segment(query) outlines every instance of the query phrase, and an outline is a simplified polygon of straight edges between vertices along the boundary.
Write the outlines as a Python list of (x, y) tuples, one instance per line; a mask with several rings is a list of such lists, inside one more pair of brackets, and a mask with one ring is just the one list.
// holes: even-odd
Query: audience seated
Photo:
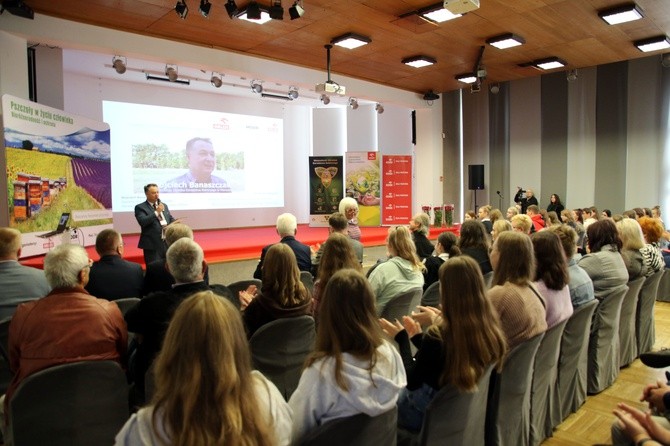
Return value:
[(207, 265), (205, 261), (202, 248), (195, 242), (187, 238), (181, 238), (173, 243), (168, 249), (166, 256), (168, 270), (175, 279), (176, 283), (170, 290), (153, 293), (141, 300), (124, 315), (130, 332), (135, 333), (138, 345), (134, 363), (132, 368), (135, 382), (138, 391), (141, 395), (144, 390), (144, 376), (160, 350), (167, 327), (177, 307), (189, 296), (197, 292), (213, 290), (218, 295), (237, 303), (229, 289), (222, 285), (209, 286), (204, 281), (204, 272)]
[(340, 202), (338, 208), (339, 212), (344, 215), (348, 222), (348, 226), (347, 231), (350, 238), (360, 241), (361, 237), (361, 232), (357, 218), (359, 210), (358, 203), (353, 197), (344, 197)]
[(589, 208), (585, 208), (582, 210), (583, 226), (586, 231), (590, 225), (600, 220), (601, 216), (596, 207), (591, 207)]
[(291, 437), (291, 414), (288, 405), (274, 385), (258, 372), (252, 370), (251, 357), (239, 312), (228, 302), (210, 291), (201, 291), (184, 300), (176, 311), (166, 333), (163, 347), (157, 358), (154, 370), (155, 382), (155, 393), (149, 406), (141, 409), (128, 420), (116, 438), (116, 445), (212, 445), (235, 444), (262, 445), (289, 445)]
[[(277, 219), (276, 226), (276, 230), (281, 239), (279, 243), (286, 244), (294, 252), (298, 267), (300, 271), (304, 271), (311, 272), (312, 265), (311, 260), (311, 251), (309, 247), (295, 239), (297, 232), (297, 220), (295, 216), (289, 213), (283, 213)], [(265, 256), (272, 245), (267, 245), (262, 250), (260, 260), (254, 273), (253, 277), (257, 279), (263, 280), (263, 268)]]
[(516, 214), (511, 219), (511, 223), (513, 231), (520, 232), (526, 234), (530, 234), (533, 227), (533, 223), (531, 219), (528, 215), (522, 214)]
[(494, 225), (496, 221), (504, 219), (502, 213), (499, 209), (491, 209), (489, 216), (492, 223)]
[(494, 222), (491, 233), (491, 240), (494, 241), (500, 233), (507, 231), (513, 231), (512, 224), (508, 220), (500, 219)]
[(545, 303), (532, 283), (535, 267), (535, 263), (532, 243), (527, 235), (512, 230), (499, 235), (491, 250), (491, 261), (494, 273), (492, 283), (493, 287), (487, 292), (487, 296), (491, 301), (499, 316), (510, 351), (519, 344), (547, 330)]
[(0, 299), (0, 320), (11, 317), (20, 303), (46, 296), (51, 289), (42, 270), (21, 265), (18, 260), (21, 254), (21, 234), (18, 230), (11, 228), (0, 228), (0, 288), (2, 292)]
[(425, 268), (418, 258), (408, 229), (403, 226), (390, 227), (386, 241), (389, 259), (377, 265), (368, 277), (376, 299), (377, 314), (381, 314), (390, 299), (398, 295), (423, 286), (423, 277), (422, 273)]
[(581, 257), (577, 252), (577, 246), (576, 242), (578, 237), (574, 229), (567, 225), (563, 225), (549, 228), (549, 231), (556, 233), (559, 236), (564, 253), (567, 259), (568, 265), (569, 282), (568, 284), (572, 305), (575, 309), (580, 306), (594, 299), (595, 299), (593, 282), (584, 269), (577, 264), (577, 259)]
[(546, 227), (545, 221), (540, 213), (540, 208), (536, 205), (530, 205), (527, 209), (526, 213), (531, 219), (533, 227), (530, 232), (538, 232)]
[(489, 240), (484, 225), (480, 222), (476, 220), (472, 220), (463, 223), (460, 229), (460, 237), (458, 245), (461, 253), (474, 259), (478, 263), (483, 275), (492, 271), (492, 268), (489, 257)]
[(660, 241), (664, 231), (662, 224), (656, 219), (650, 217), (644, 216), (637, 219), (644, 235), (645, 245), (641, 250), (645, 263), (648, 267), (645, 276), (648, 277), (664, 268), (665, 264), (660, 248)]
[(614, 222), (608, 219), (604, 219), (590, 224), (587, 229), (587, 233), (589, 253), (584, 256), (578, 261), (578, 265), (584, 269), (592, 280), (596, 299), (601, 300), (615, 290), (626, 285), (628, 281), (628, 272), (620, 252), (622, 243)]
[(647, 413), (623, 403), (619, 403), (614, 411), (616, 418), (611, 428), (613, 446), (634, 445), (665, 445), (670, 444), (670, 422), (667, 418), (670, 405), (670, 385), (659, 380), (655, 383), (647, 385), (643, 390), (640, 400), (647, 403), (651, 413)]
[[(143, 288), (143, 295), (145, 296), (153, 292), (160, 291), (167, 291), (171, 289), (175, 282), (173, 277), (166, 268), (166, 260), (161, 258), (147, 264), (145, 274)], [(176, 241), (185, 237), (194, 240), (193, 230), (184, 223), (174, 222), (165, 229), (165, 241), (168, 248)], [(207, 270), (204, 277), (205, 283), (209, 284), (209, 275)]]
[(320, 309), (320, 316), (314, 353), (308, 359), (297, 388), (288, 402), (293, 412), (293, 438), (298, 441), (304, 434), (330, 420), (363, 413), (369, 416), (376, 416), (395, 408), (399, 393), (407, 384), (405, 372), (400, 356), (393, 346), (385, 340), (377, 319), (373, 292), (364, 276), (359, 272), (347, 269), (338, 271), (329, 280), (324, 291)]
[(341, 233), (333, 232), (328, 239), (328, 244), (324, 243), (324, 248), (316, 281), (314, 282), (314, 286), (312, 298), (312, 311), (314, 319), (318, 323), (319, 306), (322, 294), (330, 277), (336, 272), (342, 269), (354, 269), (358, 271), (363, 270), (355, 255), (350, 243), (351, 239), (347, 236)]
[(409, 221), (409, 230), (411, 231), (412, 239), (416, 248), (416, 252), (420, 260), (424, 260), (426, 258), (431, 256), (434, 250), (434, 246), (428, 239), (430, 224), (429, 216), (424, 212), (417, 214)]
[[(300, 279), (300, 275), (293, 250), (286, 244), (280, 243), (271, 246), (268, 250), (265, 259), (261, 292), (252, 299), (242, 314), (249, 338), (263, 325), (278, 319), (312, 314), (312, 303), (310, 294)], [(247, 294), (243, 290), (240, 295)]]
[(569, 280), (567, 261), (558, 235), (550, 231), (541, 231), (531, 236), (535, 258), (536, 267), (534, 277), (534, 284), (544, 299), (546, 311), (547, 330), (572, 316), (573, 310), (568, 284)]
[(642, 276), (647, 276), (646, 272), (650, 269), (650, 265), (646, 262), (641, 250), (645, 245), (641, 227), (635, 219), (624, 218), (615, 224), (622, 242), (621, 254), (628, 272), (630, 282)]
[(131, 297), (141, 297), (144, 277), (141, 265), (123, 259), (124, 246), (121, 234), (112, 229), (106, 229), (97, 234), (95, 247), (100, 259), (92, 265), (86, 290), (91, 294), (99, 298), (114, 300)]
[[(364, 250), (363, 246), (359, 241), (348, 236), (348, 223), (346, 217), (338, 212), (332, 214), (329, 218), (329, 234), (340, 233), (347, 236), (348, 240), (359, 263), (362, 265), (363, 261), (363, 254)], [(312, 275), (317, 278), (318, 275), (318, 270), (326, 243), (325, 241), (320, 246), (312, 262)]]
[(425, 259), (424, 264), (426, 269), (423, 274), (424, 276), (424, 283), (423, 288), (425, 292), (429, 285), (438, 281), (438, 271), (446, 259), (460, 255), (460, 250), (457, 245), (458, 243), (458, 239), (452, 232), (443, 232), (438, 237), (435, 247), (436, 256), (431, 256)]
[(63, 244), (50, 251), (44, 259), (44, 272), (52, 291), (43, 298), (19, 305), (9, 327), (9, 352), (10, 367), (15, 374), (6, 394), (5, 409), (22, 380), (36, 372), (56, 365), (87, 360), (111, 360), (124, 364), (127, 345), (127, 331), (118, 305), (92, 296), (83, 288), (87, 285), (91, 262), (85, 249), (79, 245)]
[(519, 214), (519, 212), (516, 206), (512, 206), (508, 208), (506, 212), (506, 219), (509, 221), (511, 221), (512, 217)]
[[(385, 333), (397, 340), (407, 375), (407, 386), (401, 393), (398, 403), (398, 426), (416, 433), (421, 429), (426, 407), (441, 387), (452, 386), (462, 392), (473, 392), (483, 373), (495, 362), (499, 368), (507, 351), (505, 339), (498, 316), (491, 303), (486, 297), (483, 277), (477, 264), (471, 257), (459, 256), (445, 261), (439, 271), (442, 313), (435, 309), (421, 306), (422, 313), (404, 317), (402, 323), (381, 319), (380, 323)], [(412, 359), (409, 340), (419, 349)], [(429, 326), (425, 334), (421, 332), (421, 322)]]
[(492, 230), (492, 221), (490, 217), (491, 207), (490, 205), (486, 205), (480, 207), (478, 211), (478, 217), (480, 222), (484, 225), (486, 234), (489, 235)]

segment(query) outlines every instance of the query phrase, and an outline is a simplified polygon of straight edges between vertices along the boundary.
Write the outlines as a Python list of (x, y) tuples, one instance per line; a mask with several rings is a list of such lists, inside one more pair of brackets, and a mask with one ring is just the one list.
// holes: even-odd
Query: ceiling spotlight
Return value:
[(566, 75), (566, 80), (569, 82), (573, 82), (577, 80), (578, 78), (578, 74), (576, 69), (571, 69), (573, 70), (569, 70)]
[(551, 70), (564, 67), (568, 64), (565, 61), (557, 57), (552, 57), (548, 58), (533, 61), (533, 66), (543, 70)]
[(247, 19), (252, 20), (260, 20), (261, 16), (261, 12), (260, 7), (257, 2), (258, 1), (252, 0), (248, 5), (246, 11), (246, 13)]
[(240, 19), (245, 20), (251, 23), (260, 24), (264, 24), (272, 20), (269, 14), (269, 11), (267, 7), (259, 5), (256, 1), (252, 1), (248, 6), (237, 13), (237, 17)]
[(330, 102), (330, 98), (329, 96), (325, 94), (321, 94), (320, 99), (320, 100), (324, 105), (328, 105)]
[(371, 43), (372, 40), (369, 37), (354, 33), (346, 33), (346, 34), (336, 37), (331, 40), (331, 44), (340, 46), (349, 49), (354, 49), (359, 47)]
[(181, 19), (185, 19), (187, 17), (188, 13), (188, 7), (185, 1), (186, 0), (178, 0), (174, 8), (176, 13)]
[(357, 99), (353, 97), (352, 96), (349, 100), (348, 105), (352, 110), (356, 110), (359, 106)]
[(282, 8), (281, 0), (273, 0), (272, 5), (269, 9), (269, 15), (271, 19), (279, 20), (283, 20), (284, 10), (283, 6)]
[(455, 76), (455, 79), (460, 82), (468, 84), (472, 84), (476, 82), (478, 80), (477, 76), (473, 73), (466, 73)]
[(428, 56), (419, 55), (417, 56), (413, 56), (408, 58), (402, 59), (401, 63), (411, 66), (415, 68), (419, 68), (428, 66), (432, 65), (436, 63), (436, 59)]
[(423, 95), (423, 100), (430, 102), (437, 100), (439, 100), (440, 96), (434, 92), (435, 91), (430, 90)]
[(525, 44), (525, 40), (521, 37), (511, 33), (505, 34), (493, 37), (486, 40), (486, 43), (499, 49), (505, 49)]
[(210, 81), (212, 85), (216, 88), (220, 88), (222, 86), (223, 82), (221, 77), (223, 76), (221, 75), (213, 72)]
[(251, 82), (251, 86), (252, 92), (259, 94), (263, 92), (263, 89), (262, 82), (258, 80), (252, 80)]
[(294, 100), (298, 98), (299, 96), (298, 88), (294, 86), (291, 86), (289, 87), (288, 96), (290, 100)]
[(237, 15), (239, 11), (237, 6), (235, 0), (227, 0), (227, 3), (225, 4), (225, 8), (228, 14), (231, 19)]
[(293, 4), (289, 9), (289, 13), (291, 20), (294, 20), (299, 18), (303, 16), (305, 12), (305, 11), (301, 4), (301, 0), (296, 0)]
[(118, 74), (123, 74), (126, 72), (127, 66), (126, 58), (121, 56), (114, 56), (112, 65), (115, 70)]
[(644, 17), (641, 9), (634, 3), (623, 5), (598, 12), (599, 17), (610, 25), (614, 25), (628, 22), (640, 19)]
[(640, 51), (645, 52), (651, 52), (660, 50), (670, 48), (670, 40), (667, 36), (663, 35), (647, 39), (639, 40), (634, 42), (634, 44)]
[(495, 83), (496, 84), (491, 84), (489, 88), (491, 93), (493, 94), (497, 94), (500, 92), (500, 88), (499, 84)]
[(171, 83), (177, 81), (178, 77), (178, 73), (177, 66), (173, 65), (166, 65), (166, 68), (165, 73)]
[(201, 0), (200, 3), (199, 10), (203, 17), (207, 18), (209, 14), (211, 7), (211, 3), (207, 0)]
[(443, 1), (439, 3), (422, 8), (417, 11), (417, 15), (423, 19), (433, 24), (440, 23), (454, 19), (462, 16), (462, 14), (452, 14), (449, 10), (445, 9)]
[(378, 102), (375, 106), (375, 111), (379, 114), (385, 113), (384, 112), (384, 107), (379, 103)]

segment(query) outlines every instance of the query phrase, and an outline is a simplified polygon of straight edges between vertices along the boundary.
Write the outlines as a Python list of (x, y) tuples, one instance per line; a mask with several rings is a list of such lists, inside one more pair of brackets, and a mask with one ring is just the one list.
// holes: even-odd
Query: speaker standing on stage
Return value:
[[(538, 202), (534, 194), (532, 189), (528, 189), (525, 191), (519, 186), (517, 189), (517, 192), (514, 198), (514, 202), (521, 204), (521, 214), (526, 214), (527, 207), (531, 205), (539, 206)], [(524, 193), (526, 194), (524, 198)]]
[(147, 200), (135, 206), (135, 217), (141, 228), (141, 232), (138, 245), (139, 248), (143, 249), (145, 264), (149, 263), (160, 258), (164, 258), (167, 250), (163, 235), (164, 228), (175, 220), (170, 213), (166, 204), (161, 202), (159, 198), (159, 190), (156, 184), (151, 183), (144, 186), (144, 190)]

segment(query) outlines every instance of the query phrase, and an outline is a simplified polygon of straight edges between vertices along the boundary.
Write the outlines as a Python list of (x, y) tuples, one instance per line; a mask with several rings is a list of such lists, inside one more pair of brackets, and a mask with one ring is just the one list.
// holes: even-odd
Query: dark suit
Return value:
[[(143, 287), (143, 295), (145, 296), (153, 292), (162, 291), (169, 291), (175, 282), (173, 277), (166, 268), (166, 259), (158, 259), (146, 265)], [(208, 268), (205, 273), (204, 280), (206, 284), (209, 284), (209, 279)]]
[(130, 297), (142, 297), (143, 273), (141, 266), (136, 263), (127, 261), (116, 255), (105, 255), (98, 261), (93, 264), (90, 271), (88, 284), (86, 286), (86, 290), (92, 295), (98, 298), (113, 300)]
[[(165, 258), (165, 254), (167, 249), (165, 242), (162, 238), (162, 227), (153, 207), (147, 200), (135, 206), (135, 217), (141, 229), (138, 247), (144, 250), (145, 265), (159, 258)], [(167, 224), (169, 224), (174, 221), (166, 204), (162, 203), (164, 207), (163, 216)]]
[[(286, 236), (281, 239), (280, 243), (283, 243), (289, 246), (295, 254), (299, 270), (304, 271), (311, 272), (311, 250), (308, 246), (296, 240), (294, 236)], [(261, 257), (253, 276), (254, 278), (262, 280), (262, 268), (265, 256), (268, 250), (273, 245), (267, 245), (262, 250)]]

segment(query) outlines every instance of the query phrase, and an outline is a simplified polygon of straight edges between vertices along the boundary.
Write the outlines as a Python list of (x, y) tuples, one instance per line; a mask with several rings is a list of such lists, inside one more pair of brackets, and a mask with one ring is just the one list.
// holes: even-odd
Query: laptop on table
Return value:
[(38, 236), (38, 237), (43, 238), (47, 238), (63, 233), (67, 228), (67, 224), (70, 217), (70, 212), (62, 214), (59, 220), (59, 224), (55, 230)]

